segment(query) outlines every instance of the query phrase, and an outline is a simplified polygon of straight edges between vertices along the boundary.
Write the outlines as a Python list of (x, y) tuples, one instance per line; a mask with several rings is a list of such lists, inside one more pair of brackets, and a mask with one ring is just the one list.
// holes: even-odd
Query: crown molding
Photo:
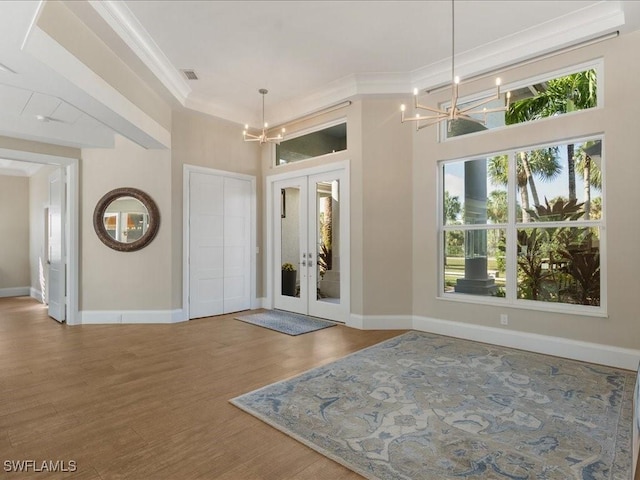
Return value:
[[(560, 17), (477, 48), (456, 54), (456, 72), (462, 79), (504, 69), (512, 65), (563, 49), (617, 30), (625, 24), (625, 15), (619, 2), (601, 1), (571, 14)], [(283, 124), (332, 104), (366, 95), (409, 95), (413, 88), (431, 89), (448, 84), (451, 80), (451, 59), (448, 58), (409, 72), (360, 73), (347, 76), (330, 83), (308, 95), (287, 100), (270, 106), (270, 121), (272, 125)], [(202, 96), (197, 96), (124, 3), (113, 0), (88, 0), (92, 6), (183, 106), (239, 124), (259, 125), (260, 121), (258, 112), (245, 110)]]
[(140, 59), (181, 104), (185, 105), (187, 99), (192, 91), (186, 80), (179, 73), (163, 52), (129, 9), (124, 2), (109, 0), (89, 0), (89, 3), (101, 17)]
[(210, 98), (197, 95), (198, 94), (192, 93), (188, 97), (184, 103), (184, 107), (193, 110), (210, 115), (235, 123), (245, 126), (249, 118), (249, 126), (260, 125), (261, 121), (257, 115), (256, 111), (233, 106), (212, 101)]
[[(463, 79), (502, 69), (527, 60), (567, 48), (615, 31), (625, 24), (625, 16), (617, 2), (599, 2), (573, 14), (557, 18), (545, 23), (503, 38), (483, 46), (456, 55), (456, 74)], [(423, 89), (430, 89), (451, 83), (451, 58), (424, 67), (411, 72), (411, 85), (406, 91), (416, 88)]]

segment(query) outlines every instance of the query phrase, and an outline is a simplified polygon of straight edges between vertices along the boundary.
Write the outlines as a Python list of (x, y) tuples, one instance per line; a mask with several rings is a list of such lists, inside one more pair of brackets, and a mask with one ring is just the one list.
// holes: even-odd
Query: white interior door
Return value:
[(244, 180), (226, 177), (224, 181), (224, 218), (223, 299), (223, 307), (224, 313), (234, 312), (249, 309), (251, 305), (250, 297), (251, 285), (250, 269), (251, 245), (250, 241), (251, 221), (250, 209), (251, 189), (251, 182)]
[(189, 177), (189, 318), (198, 318), (249, 309), (251, 304), (251, 206), (252, 186), (250, 181), (206, 173), (190, 172)]
[(59, 169), (49, 176), (48, 243), (48, 257), (49, 267), (48, 290), (48, 310), (49, 316), (60, 322), (66, 321), (66, 267), (64, 243), (64, 218), (66, 193), (63, 170)]
[(197, 318), (224, 313), (223, 303), (224, 249), (224, 197), (223, 193), (224, 181), (223, 177), (192, 172), (189, 179), (189, 276), (189, 318)]
[[(278, 181), (273, 183), (274, 207), (274, 304), (275, 308), (345, 322), (349, 313), (349, 232), (348, 195), (343, 191), (347, 186), (345, 170), (335, 170), (322, 173)], [(290, 285), (289, 274), (281, 268), (285, 264), (292, 264), (296, 269), (295, 290)]]

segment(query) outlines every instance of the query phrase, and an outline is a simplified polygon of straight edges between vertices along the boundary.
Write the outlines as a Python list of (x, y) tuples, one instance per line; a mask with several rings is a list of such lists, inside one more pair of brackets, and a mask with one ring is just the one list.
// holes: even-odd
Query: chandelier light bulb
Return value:
[(459, 76), (455, 76), (454, 78), (454, 82), (455, 84), (459, 84), (460, 82), (460, 78)]
[(418, 95), (418, 88), (414, 88), (413, 91), (413, 95), (416, 96)]
[(499, 77), (497, 77), (495, 81), (496, 86), (500, 86), (501, 84), (501, 78)]
[(406, 106), (405, 104), (401, 104), (400, 107), (401, 112), (405, 112), (406, 110)]

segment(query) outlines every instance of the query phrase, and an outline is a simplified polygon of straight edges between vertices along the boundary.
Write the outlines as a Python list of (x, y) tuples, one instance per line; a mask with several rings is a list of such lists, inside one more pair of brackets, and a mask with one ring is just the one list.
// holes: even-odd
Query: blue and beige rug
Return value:
[(633, 372), (420, 332), (410, 332), (300, 375), (232, 399), (233, 404), (334, 460), (370, 479), (406, 480), (493, 479), (542, 480), (629, 480), (631, 476), (632, 401), (635, 381)]
[(238, 320), (294, 336), (315, 331), (326, 328), (335, 326), (335, 323), (303, 315), (277, 310), (270, 310), (265, 312), (235, 317)]

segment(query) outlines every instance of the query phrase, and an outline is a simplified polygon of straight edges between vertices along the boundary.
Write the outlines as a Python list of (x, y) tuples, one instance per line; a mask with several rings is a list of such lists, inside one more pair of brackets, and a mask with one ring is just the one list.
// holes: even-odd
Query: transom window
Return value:
[(346, 150), (347, 146), (347, 125), (345, 121), (338, 124), (325, 127), (309, 133), (284, 140), (276, 146), (276, 166), (283, 165), (324, 155), (341, 151)]
[[(466, 120), (454, 120), (450, 126), (448, 121), (442, 131), (444, 139), (504, 126), (526, 123), (544, 118), (557, 116), (598, 106), (598, 74), (601, 68), (599, 63), (578, 66), (561, 72), (557, 72), (530, 80), (523, 84), (503, 88), (504, 93), (511, 91), (510, 105), (508, 111), (472, 115), (478, 122)], [(478, 96), (470, 96), (459, 101), (459, 107), (462, 109), (478, 100)], [(487, 110), (504, 106), (504, 100), (497, 100), (486, 105)]]
[(602, 138), (590, 138), (563, 143), (510, 151), (490, 156), (441, 163), (441, 295), (450, 298), (462, 298), (532, 306), (597, 314), (604, 313), (603, 283), (604, 245), (602, 142)]

